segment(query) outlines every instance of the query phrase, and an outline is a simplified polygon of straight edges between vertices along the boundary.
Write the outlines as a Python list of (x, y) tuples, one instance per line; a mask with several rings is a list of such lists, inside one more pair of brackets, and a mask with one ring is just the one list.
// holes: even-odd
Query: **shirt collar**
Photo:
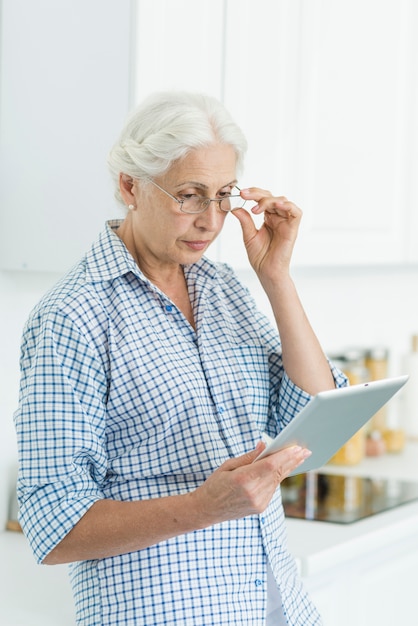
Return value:
[(121, 239), (117, 236), (116, 231), (122, 222), (122, 220), (110, 220), (106, 222), (105, 228), (100, 234), (98, 239), (92, 246), (86, 256), (86, 278), (88, 282), (101, 282), (108, 281), (121, 276), (130, 272), (140, 274), (140, 271)]

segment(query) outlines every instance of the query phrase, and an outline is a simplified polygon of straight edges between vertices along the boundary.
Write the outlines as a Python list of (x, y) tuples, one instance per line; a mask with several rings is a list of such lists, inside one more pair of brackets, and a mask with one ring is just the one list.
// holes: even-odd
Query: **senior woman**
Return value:
[[(69, 563), (79, 625), (278, 625), (307, 626), (322, 623), (303, 587), (287, 547), (279, 483), (310, 454), (308, 450), (295, 446), (253, 463), (263, 447), (262, 433), (274, 436), (317, 391), (345, 384), (344, 376), (329, 364), (306, 317), (288, 270), (301, 216), (300, 209), (285, 198), (256, 187), (239, 190), (237, 186), (247, 142), (220, 102), (204, 95), (178, 92), (156, 94), (133, 112), (108, 159), (118, 200), (128, 209), (124, 220), (110, 222), (84, 258), (45, 296), (30, 315), (22, 341), (20, 402), (15, 417), (20, 453), (19, 487), (20, 521), (39, 563)], [(212, 262), (203, 255), (219, 234), (230, 210), (240, 223), (249, 260), (270, 301), (278, 328), (273, 328), (228, 266)], [(248, 200), (254, 201), (253, 214), (264, 213), (264, 224), (257, 230), (250, 213), (240, 205)]]

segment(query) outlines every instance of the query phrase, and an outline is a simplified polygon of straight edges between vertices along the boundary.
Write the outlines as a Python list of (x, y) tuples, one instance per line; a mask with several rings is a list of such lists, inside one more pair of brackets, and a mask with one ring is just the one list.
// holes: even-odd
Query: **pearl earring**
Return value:
[(134, 210), (134, 208), (135, 208), (133, 204), (130, 204), (129, 203), (128, 208), (130, 211)]

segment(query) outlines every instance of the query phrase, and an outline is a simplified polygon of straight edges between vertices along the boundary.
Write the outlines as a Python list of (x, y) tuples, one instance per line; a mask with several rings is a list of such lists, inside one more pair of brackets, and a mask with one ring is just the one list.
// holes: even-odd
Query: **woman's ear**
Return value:
[(119, 186), (121, 195), (126, 205), (130, 205), (135, 203), (134, 190), (134, 179), (130, 176), (124, 173), (120, 173), (119, 178)]

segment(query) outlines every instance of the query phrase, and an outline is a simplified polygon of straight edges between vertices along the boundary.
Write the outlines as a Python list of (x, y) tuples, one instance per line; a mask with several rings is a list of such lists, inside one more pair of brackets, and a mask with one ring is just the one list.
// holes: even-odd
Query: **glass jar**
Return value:
[[(367, 368), (370, 374), (370, 380), (374, 381), (381, 379), (386, 378), (388, 373), (388, 352), (386, 348), (382, 347), (376, 347), (367, 351), (365, 362)], [(387, 428), (387, 407), (383, 406), (372, 418), (370, 424), (370, 432), (378, 431), (383, 435)]]
[[(337, 465), (354, 465), (358, 464), (364, 459), (366, 450), (366, 434), (367, 424), (354, 434), (337, 452), (329, 461), (330, 464)], [(365, 364), (365, 351), (360, 349), (353, 349), (346, 351), (343, 357), (343, 363), (342, 368), (349, 381), (350, 385), (360, 384), (369, 380), (369, 373)]]

